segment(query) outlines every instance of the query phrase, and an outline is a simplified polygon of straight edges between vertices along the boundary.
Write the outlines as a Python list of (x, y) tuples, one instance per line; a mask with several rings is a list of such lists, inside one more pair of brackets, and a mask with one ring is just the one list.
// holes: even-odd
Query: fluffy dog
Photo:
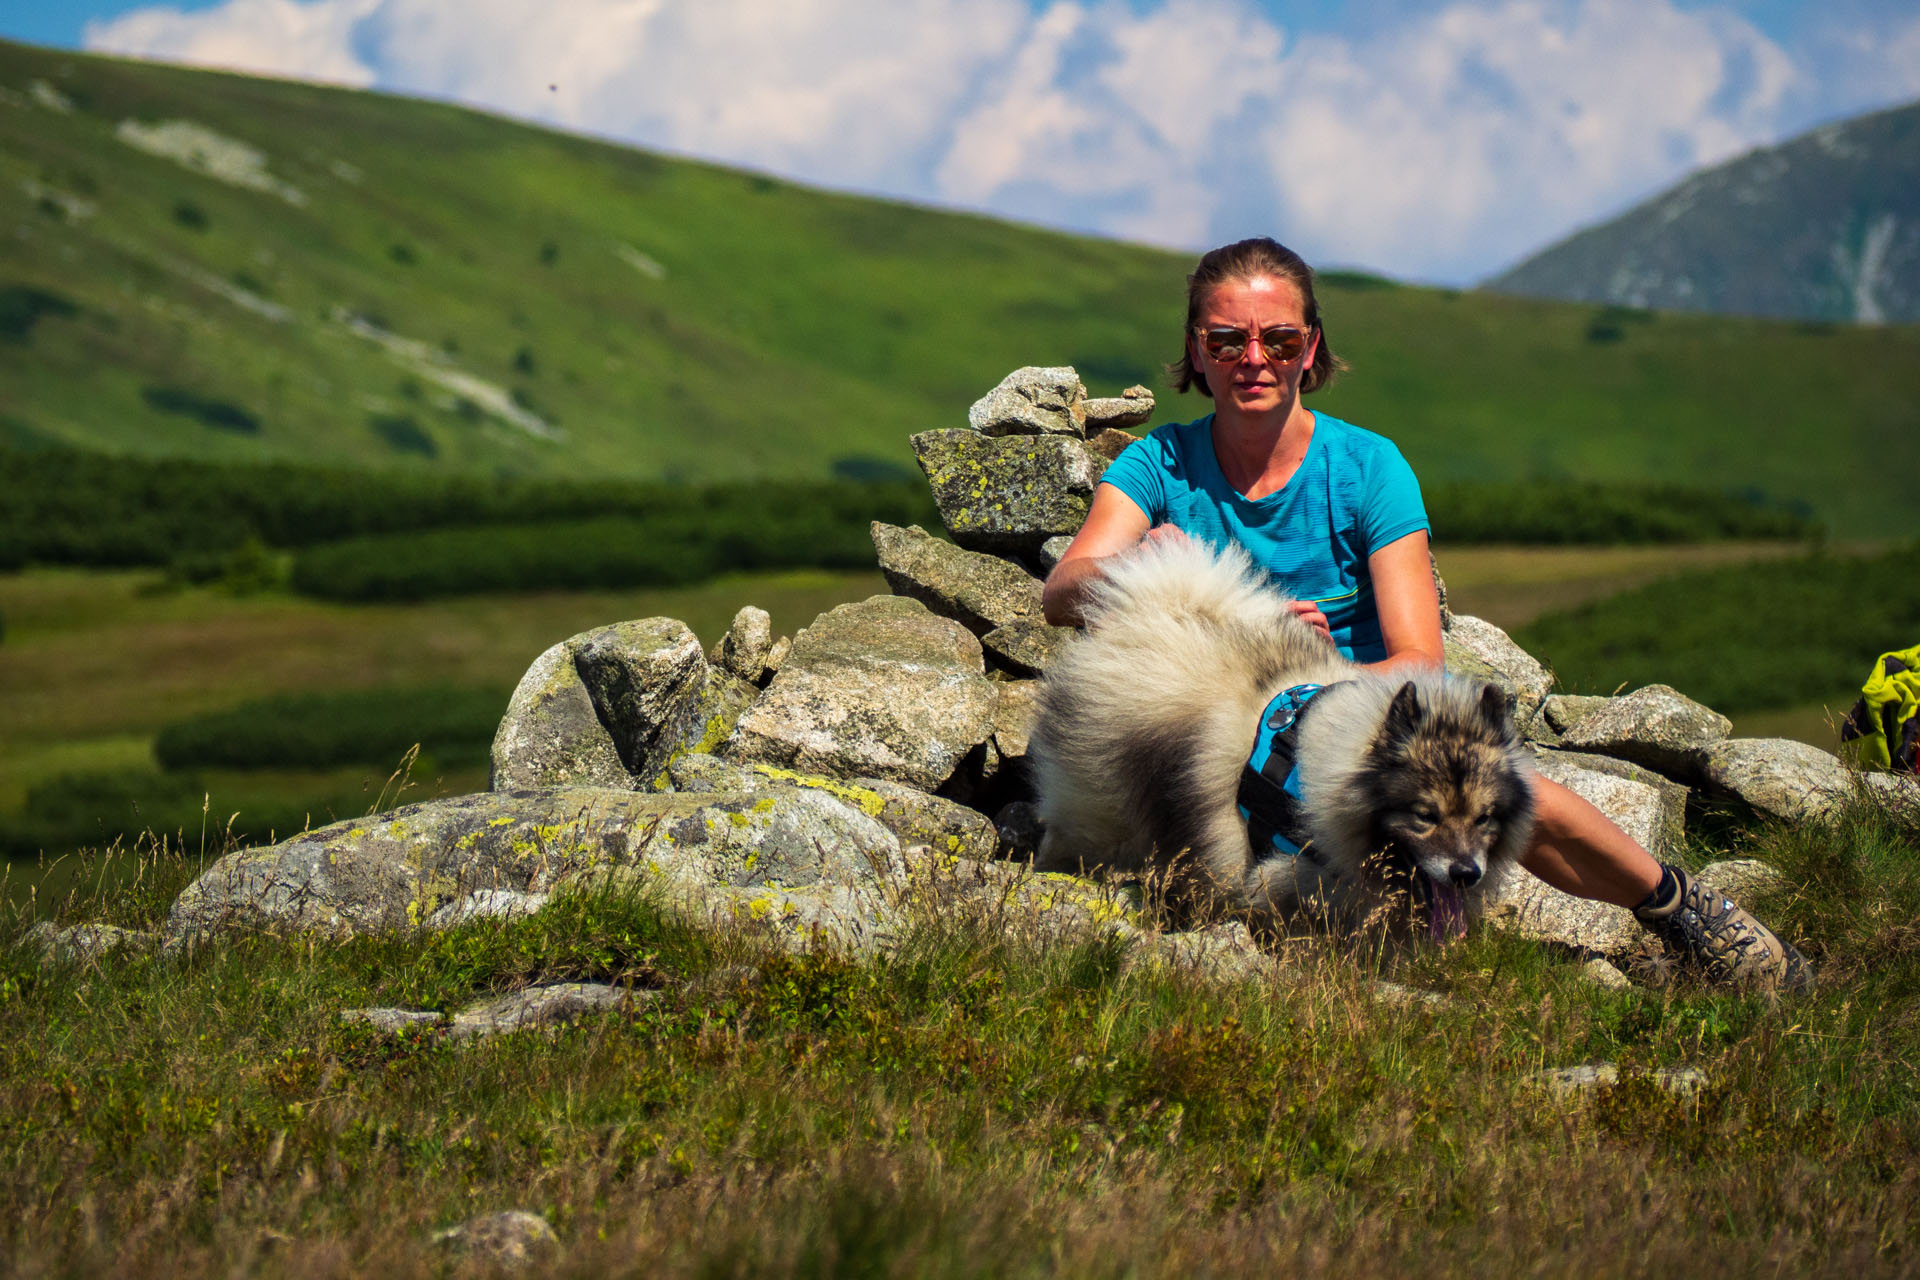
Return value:
[[(1515, 870), (1531, 828), (1533, 768), (1516, 734), (1507, 697), (1498, 687), (1438, 674), (1379, 676), (1350, 663), (1296, 616), (1241, 549), (1219, 551), (1186, 539), (1157, 539), (1114, 561), (1085, 604), (1086, 628), (1049, 664), (1031, 747), (1045, 832), (1037, 858), (1042, 869), (1104, 868), (1161, 873), (1175, 907), (1204, 913), (1221, 911), (1277, 928), (1311, 917), (1356, 927), (1392, 901), (1422, 906), (1435, 938), (1462, 930), (1467, 910)], [(1326, 686), (1305, 705), (1294, 740), (1300, 853), (1253, 847), (1238, 803), (1242, 778), (1263, 712), (1280, 691), (1301, 685)]]

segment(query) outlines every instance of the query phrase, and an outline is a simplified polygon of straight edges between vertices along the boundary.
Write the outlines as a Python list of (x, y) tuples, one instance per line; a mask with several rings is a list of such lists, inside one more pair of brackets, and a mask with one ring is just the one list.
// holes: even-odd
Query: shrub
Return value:
[(354, 764), (389, 767), (416, 744), (440, 765), (484, 763), (510, 692), (500, 689), (436, 685), (290, 694), (250, 701), (225, 711), (204, 714), (165, 725), (156, 738), (155, 757), (169, 771), (209, 768), (244, 770), (274, 768), (322, 769)]
[(785, 502), (778, 486), (765, 490), (708, 491), (709, 502), (698, 513), (664, 509), (642, 516), (611, 515), (587, 519), (354, 538), (303, 551), (296, 557), (291, 584), (303, 593), (339, 600), (407, 600), (476, 592), (551, 589), (607, 589), (692, 583), (725, 571), (800, 567), (855, 568), (872, 564), (871, 519), (898, 523), (921, 514), (905, 502), (882, 504), (853, 498), (876, 491), (852, 486), (791, 486)]
[(1870, 558), (1817, 556), (1680, 575), (1568, 611), (1543, 616), (1515, 633), (1516, 640), (1551, 666), (1567, 690), (1606, 693), (1620, 687), (1664, 682), (1724, 712), (1795, 706), (1826, 697), (1848, 704), (1878, 653), (1920, 642), (1920, 579), (1911, 571), (1916, 548), (1908, 547)]
[(43, 316), (72, 317), (79, 309), (76, 304), (61, 295), (46, 290), (24, 285), (0, 286), (0, 341), (23, 344), (29, 341), (34, 327)]
[(391, 448), (397, 452), (418, 454), (430, 458), (438, 455), (438, 447), (432, 436), (412, 417), (407, 415), (373, 414), (368, 417), (369, 428)]
[(288, 567), (281, 555), (269, 548), (256, 537), (249, 535), (239, 545), (225, 550), (185, 553), (175, 558), (166, 568), (169, 584), (218, 585), (233, 595), (247, 595), (285, 586)]
[(0, 467), (10, 479), (0, 487), (0, 560), (107, 565), (166, 564), (188, 554), (226, 553), (251, 536), (274, 548), (291, 549), (363, 535), (474, 526), (575, 521), (612, 513), (642, 518), (666, 536), (707, 524), (711, 513), (732, 524), (763, 520), (763, 507), (800, 509), (835, 525), (837, 545), (865, 535), (870, 519), (937, 526), (938, 518), (923, 484), (823, 482), (692, 486), (622, 481), (586, 482), (406, 471), (358, 471), (277, 464), (233, 465), (173, 459), (122, 458), (57, 448), (9, 449), (0, 444)]
[(1563, 544), (1676, 543), (1742, 539), (1801, 538), (1817, 529), (1806, 514), (1769, 502), (1760, 494), (1731, 495), (1673, 486), (1542, 480), (1519, 482), (1458, 482), (1429, 485), (1424, 494), (1436, 541), (1449, 544), (1512, 543)]
[(0, 858), (24, 858), (136, 841), (147, 831), (164, 836), (182, 835), (188, 849), (196, 847), (203, 832), (207, 848), (218, 848), (229, 834), (235, 843), (262, 842), (367, 811), (374, 797), (359, 790), (302, 802), (279, 797), (243, 797), (237, 805), (228, 797), (211, 801), (199, 778), (148, 771), (121, 772), (62, 775), (31, 789), (21, 813), (0, 819)]
[(212, 428), (243, 434), (258, 434), (260, 421), (253, 413), (229, 402), (203, 397), (180, 388), (149, 386), (142, 389), (142, 397), (149, 407), (161, 412), (191, 417)]
[(190, 230), (203, 233), (209, 227), (209, 220), (205, 212), (196, 204), (188, 200), (181, 200), (174, 205), (172, 213), (176, 223)]

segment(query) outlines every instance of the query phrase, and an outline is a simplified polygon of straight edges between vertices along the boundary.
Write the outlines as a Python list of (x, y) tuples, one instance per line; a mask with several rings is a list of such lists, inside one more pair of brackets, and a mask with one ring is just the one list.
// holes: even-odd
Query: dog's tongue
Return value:
[(1463, 937), (1466, 933), (1467, 919), (1463, 898), (1458, 888), (1449, 881), (1443, 882), (1428, 878), (1429, 892), (1429, 918), (1430, 936), (1435, 943), (1443, 943)]

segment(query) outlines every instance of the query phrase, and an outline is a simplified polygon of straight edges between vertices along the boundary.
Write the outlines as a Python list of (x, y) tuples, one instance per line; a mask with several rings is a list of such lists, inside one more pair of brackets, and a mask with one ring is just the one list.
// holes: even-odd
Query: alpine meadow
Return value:
[[(843, 193), (528, 125), (452, 104), (0, 43), (0, 1277), (475, 1275), (814, 1277), (1713, 1275), (1913, 1276), (1920, 1259), (1920, 788), (1844, 766), (1833, 726), (1877, 653), (1920, 642), (1919, 329), (1685, 314), (1420, 286), (1328, 265), (1318, 284), (1327, 335), (1351, 369), (1307, 403), (1393, 438), (1417, 473), (1449, 599), (1448, 662), (1527, 701), (1527, 756), (1642, 816), (1646, 848), (1764, 918), (1819, 974), (1811, 993), (1704, 980), (1613, 905), (1494, 916), (1452, 941), (1397, 949), (1324, 933), (1257, 937), (1238, 919), (1179, 929), (1156, 883), (1033, 872), (1017, 825), (1048, 645), (1035, 572), (1062, 534), (974, 553), (963, 520), (1017, 491), (916, 464), (913, 434), (969, 425), (969, 406), (1021, 366), (1075, 389), (1051, 411), (1120, 425), (1059, 443), (1080, 502), (1156, 396), (1149, 425), (1199, 418), (1208, 402), (1168, 388), (1190, 255)], [(1656, 681), (1701, 699), (1702, 739), (1640, 764), (1596, 729)], [(827, 766), (735, 750), (798, 671), (839, 691), (764, 729), (820, 738)], [(1764, 736), (1765, 757), (1828, 770), (1771, 810), (1734, 787), (1719, 751)], [(881, 721), (947, 754), (906, 782), (829, 753)], [(911, 573), (968, 562), (968, 618)]]

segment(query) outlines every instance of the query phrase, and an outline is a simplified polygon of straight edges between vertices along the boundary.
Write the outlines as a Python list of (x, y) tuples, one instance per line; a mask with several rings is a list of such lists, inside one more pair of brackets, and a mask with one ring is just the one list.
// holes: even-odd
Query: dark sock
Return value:
[(1632, 909), (1637, 913), (1647, 912), (1666, 904), (1678, 891), (1678, 883), (1672, 867), (1661, 863), (1662, 877), (1658, 885), (1639, 903)]

